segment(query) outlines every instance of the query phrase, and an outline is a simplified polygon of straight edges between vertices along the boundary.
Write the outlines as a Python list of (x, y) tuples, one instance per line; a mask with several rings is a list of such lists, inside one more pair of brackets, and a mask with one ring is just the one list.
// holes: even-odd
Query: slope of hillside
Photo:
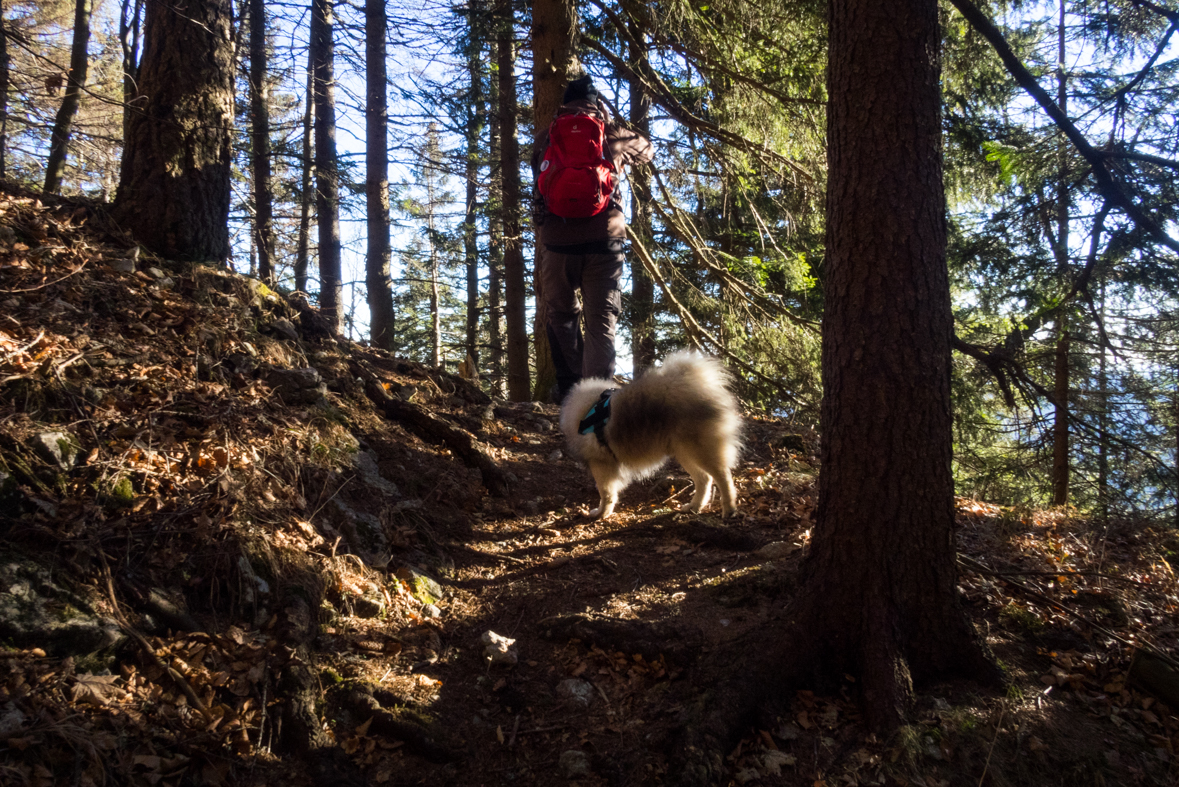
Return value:
[[(1158, 698), (1175, 691), (1167, 662), (1143, 658), (1128, 676), (1135, 647), (1174, 647), (1176, 584), (1168, 562), (1171, 536), (1127, 523), (1102, 528), (1059, 514), (1013, 511), (961, 500), (964, 596), (1012, 680), (1006, 696), (979, 696), (971, 686), (926, 687), (905, 734), (882, 742), (860, 727), (852, 683), (775, 699), (765, 682), (785, 610), (809, 535), (815, 492), (814, 435), (751, 415), (739, 484), (745, 514), (733, 523), (675, 512), (689, 481), (676, 467), (628, 490), (618, 516), (602, 524), (583, 516), (595, 493), (585, 470), (564, 456), (553, 407), (492, 401), (473, 383), (334, 337), (307, 305), (229, 271), (150, 258), (87, 206), (0, 194), (0, 782), (5, 785), (374, 784), (1171, 784), (1177, 719)], [(708, 749), (704, 772), (682, 772), (689, 745)]]

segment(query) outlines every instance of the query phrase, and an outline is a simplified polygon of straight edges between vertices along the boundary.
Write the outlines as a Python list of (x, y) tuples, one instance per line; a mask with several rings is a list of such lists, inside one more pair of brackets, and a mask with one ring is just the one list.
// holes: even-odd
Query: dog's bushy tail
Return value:
[(717, 358), (692, 350), (678, 350), (669, 355), (660, 366), (647, 372), (644, 376), (657, 375), (667, 389), (677, 391), (682, 396), (700, 395), (707, 400), (708, 409), (716, 411), (712, 419), (720, 443), (726, 447), (724, 458), (728, 467), (735, 467), (741, 446), (741, 426), (740, 407), (736, 396), (733, 392), (733, 379), (728, 371)]

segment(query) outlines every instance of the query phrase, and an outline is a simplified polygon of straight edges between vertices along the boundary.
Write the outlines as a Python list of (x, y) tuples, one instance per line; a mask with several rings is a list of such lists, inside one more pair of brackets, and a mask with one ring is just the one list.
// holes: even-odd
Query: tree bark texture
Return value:
[(268, 284), (274, 284), (274, 262), (275, 240), (273, 221), (273, 194), (271, 184), (271, 159), (268, 76), (267, 21), (264, 0), (249, 0), (250, 29), (249, 34), (250, 67), (249, 82), (250, 86), (252, 159), (254, 202), (255, 245), (257, 250), (259, 277)]
[(1069, 418), (1069, 357), (1070, 335), (1062, 319), (1055, 351), (1055, 364), (1054, 395), (1055, 402), (1053, 432), (1053, 470), (1052, 474), (1053, 504), (1060, 506), (1068, 504), (1070, 475), (1069, 455), (1070, 451)]
[(318, 231), (318, 252), (320, 285), (319, 308), (335, 330), (339, 331), (343, 323), (341, 247), (339, 213), (339, 179), (336, 140), (336, 130), (333, 33), (334, 23), (333, 0), (313, 0), (310, 32), (313, 63), (314, 85), (316, 200)]
[[(532, 9), (533, 87), (534, 130), (538, 132), (548, 127), (561, 103), (565, 88), (577, 65), (576, 45), (578, 20), (576, 6), (573, 0), (533, 0)], [(534, 276), (535, 311), (533, 340), (536, 360), (536, 374), (533, 398), (539, 401), (547, 400), (549, 392), (556, 382), (556, 370), (553, 362), (546, 329), (547, 315), (543, 294), (541, 277)], [(533, 271), (540, 267), (543, 250), (539, 244), (534, 250)]]
[(503, 395), (505, 374), (503, 332), (502, 327), (503, 303), (502, 298), (503, 290), (502, 167), (500, 163), (501, 137), (499, 125), (498, 42), (493, 35), (489, 41), (489, 60), (495, 73), (489, 81), (488, 144), (490, 155), (490, 173), (487, 211), (488, 223), (488, 306), (487, 318), (490, 353), (490, 389), (493, 396), (501, 399)]
[(88, 48), (90, 33), (91, 0), (76, 0), (73, 39), (71, 48), (70, 67), (62, 102), (56, 115), (51, 133), (49, 157), (47, 162), (44, 189), (45, 194), (53, 194), (59, 190), (64, 169), (72, 123), (78, 109), (88, 73)]
[(128, 139), (130, 118), (136, 107), (135, 100), (138, 94), (139, 58), (144, 0), (122, 0), (120, 7), (120, 42), (122, 54), (123, 82), (123, 129), (124, 139)]
[(10, 86), (10, 59), (8, 53), (8, 37), (5, 25), (3, 2), (0, 2), (0, 179), (6, 176), (8, 109), (9, 105), (8, 98)]
[(466, 286), (466, 316), (465, 347), (467, 357), (474, 366), (472, 370), (478, 369), (479, 360), (478, 341), (480, 314), (479, 304), (478, 231), (477, 225), (480, 163), (479, 146), (486, 114), (486, 107), (482, 90), (484, 43), (486, 26), (483, 5), (475, 0), (468, 0), (469, 39), (467, 43), (467, 62), (469, 91), (469, 111), (465, 132), (466, 155), (465, 159), (465, 211), (463, 229), (464, 255)]
[(797, 608), (815, 662), (829, 676), (859, 675), (867, 719), (877, 728), (891, 730), (901, 723), (913, 682), (956, 674), (990, 679), (996, 674), (957, 598), (953, 529), (955, 512), (951, 462), (950, 347), (952, 324), (947, 266), (940, 135), (939, 46), (936, 0), (829, 0), (830, 18), (826, 307), (823, 319), (823, 380), (821, 468), (818, 519)]
[[(655, 364), (654, 300), (655, 286), (653, 280), (641, 263), (631, 255), (631, 326), (633, 375), (636, 379), (644, 370)], [(652, 198), (650, 171), (644, 166), (631, 168), (630, 176), (632, 200), (629, 232), (649, 248), (652, 236), (650, 203)], [(650, 99), (643, 91), (640, 80), (636, 77), (630, 80), (630, 120), (634, 130), (650, 139)], [(632, 44), (631, 58), (637, 72), (641, 70), (646, 60), (636, 44)], [(632, 25), (632, 36), (635, 42), (645, 41), (645, 33)]]
[(314, 48), (309, 48), (307, 65), (306, 86), (302, 134), (302, 152), (300, 185), (300, 218), (298, 228), (294, 266), (295, 287), (297, 291), (306, 293), (308, 280), (311, 210), (314, 199), (313, 189), (314, 155), (313, 131), (314, 91)]
[(140, 66), (139, 97), (129, 120), (115, 212), (122, 224), (139, 242), (158, 254), (177, 259), (223, 262), (229, 255), (228, 217), (230, 200), (230, 141), (233, 117), (233, 81), (234, 71), (230, 0), (191, 0), (182, 8), (165, 0), (148, 0), (145, 7), (144, 50)]
[(366, 155), (367, 167), (366, 190), (367, 230), (366, 288), (370, 319), (370, 341), (373, 346), (393, 351), (395, 347), (394, 334), (395, 320), (391, 274), (390, 207), (388, 169), (388, 113), (386, 51), (387, 15), (384, 0), (368, 0), (365, 6), (366, 24)]
[(500, 27), (497, 33), (499, 110), (502, 210), (508, 373), (508, 396), (511, 401), (529, 401), (531, 392), (526, 307), (526, 280), (522, 243), (520, 209), (519, 145), (517, 137), (517, 96), (514, 75), (514, 15), (510, 0), (497, 0), (497, 15)]

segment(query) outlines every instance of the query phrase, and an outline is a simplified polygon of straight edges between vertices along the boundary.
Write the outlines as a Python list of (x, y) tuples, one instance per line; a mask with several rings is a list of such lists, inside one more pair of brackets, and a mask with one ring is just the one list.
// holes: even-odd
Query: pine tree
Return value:
[(142, 244), (159, 254), (178, 259), (224, 261), (229, 255), (228, 219), (230, 196), (230, 136), (233, 107), (233, 55), (230, 31), (231, 11), (229, 0), (193, 0), (182, 10), (168, 3), (148, 3), (145, 24), (145, 46), (141, 63), (137, 111), (131, 115), (115, 209), (124, 227)]
[(316, 206), (318, 231), (319, 293), (319, 309), (337, 331), (343, 326), (341, 241), (340, 236), (339, 170), (336, 143), (336, 115), (334, 69), (334, 17), (333, 0), (312, 0), (311, 21), (311, 45), (314, 79)]
[(386, 51), (387, 19), (384, 0), (368, 0), (365, 7), (366, 65), (366, 199), (368, 242), (366, 265), (366, 287), (370, 318), (370, 341), (375, 346), (394, 351), (395, 321), (391, 275), (390, 216), (388, 161), (388, 113)]
[(64, 96), (52, 128), (49, 153), (43, 190), (48, 194), (56, 193), (60, 187), (69, 143), (72, 123), (80, 102), (82, 91), (86, 84), (89, 62), (88, 48), (90, 37), (91, 0), (75, 0), (75, 11), (73, 41)]

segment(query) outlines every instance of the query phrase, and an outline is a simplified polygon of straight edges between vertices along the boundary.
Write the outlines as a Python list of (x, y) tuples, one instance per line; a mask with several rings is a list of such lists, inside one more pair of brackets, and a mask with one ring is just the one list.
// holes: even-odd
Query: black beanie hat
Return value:
[(598, 93), (592, 82), (590, 75), (586, 75), (569, 82), (563, 97), (562, 103), (565, 104), (578, 100), (588, 100), (592, 102), (596, 102), (598, 98)]

